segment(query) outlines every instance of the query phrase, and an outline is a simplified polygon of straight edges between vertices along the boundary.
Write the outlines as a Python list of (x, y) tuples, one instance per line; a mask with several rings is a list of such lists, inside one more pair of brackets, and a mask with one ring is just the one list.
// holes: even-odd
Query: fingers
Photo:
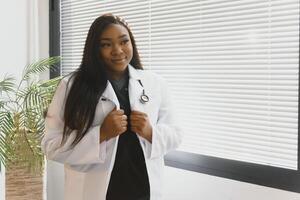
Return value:
[[(122, 109), (117, 110), (116, 107), (111, 111), (113, 122), (114, 120), (115, 134), (118, 135), (119, 135), (123, 133), (127, 130), (128, 122), (128, 117), (124, 114), (124, 110)], [(146, 126), (148, 122), (148, 118), (147, 114), (139, 111), (134, 110), (132, 111), (131, 112), (130, 117), (129, 117), (131, 125), (131, 130), (135, 132), (141, 132), (141, 129)]]
[(122, 109), (118, 109), (120, 110), (117, 110), (114, 112), (118, 115), (123, 115), (124, 114), (124, 110)]
[(122, 127), (118, 129), (118, 131), (117, 135), (119, 135), (123, 133), (127, 130), (127, 129), (126, 125), (125, 127)]
[(105, 118), (101, 126), (100, 131), (103, 134), (105, 134), (106, 140), (110, 140), (109, 139), (117, 136), (127, 131), (127, 125), (128, 124), (127, 120), (127, 116), (124, 114), (124, 110), (120, 109), (118, 111), (116, 107), (114, 107), (114, 108)]
[(113, 120), (113, 122), (115, 126), (123, 126), (127, 125), (127, 116), (126, 115), (122, 115), (122, 116), (115, 117)]
[(139, 111), (132, 111), (130, 115), (130, 120), (134, 120), (132, 121), (136, 120), (140, 120), (147, 119), (148, 115), (147, 117), (147, 114)]
[(123, 133), (127, 130), (127, 126), (128, 122), (127, 121), (127, 117), (124, 113), (124, 110), (120, 110), (122, 109), (118, 110), (117, 110), (115, 114), (116, 114), (116, 121), (115, 119), (117, 129), (118, 135)]
[(119, 135), (123, 133), (127, 130), (127, 121), (122, 121), (124, 122), (119, 123), (115, 126), (114, 131), (115, 136)]
[(148, 118), (147, 114), (146, 114), (142, 112), (136, 111), (132, 111), (130, 117), (131, 130), (134, 132), (138, 133), (142, 133), (145, 126), (146, 127), (147, 127), (149, 122), (148, 123)]
[(130, 117), (130, 121), (131, 125), (140, 124), (146, 123), (148, 121), (148, 117), (146, 116), (135, 116), (131, 115)]
[(118, 126), (118, 124), (121, 125), (125, 123), (126, 123), (127, 126), (127, 116), (125, 115), (117, 115), (119, 116), (115, 116), (115, 121)]
[(145, 127), (147, 127), (149, 123), (147, 123), (149, 122), (145, 120), (143, 121), (131, 121), (130, 123), (132, 131), (133, 130), (138, 129), (136, 130), (140, 130), (139, 131)]
[(125, 114), (124, 113), (124, 110), (122, 109), (118, 109), (118, 111), (116, 107), (114, 107), (112, 111), (111, 110), (110, 114), (121, 115)]
[(128, 122), (124, 120), (120, 122), (120, 127), (127, 127)]
[(125, 114), (121, 115), (121, 120), (123, 121), (127, 121), (127, 115), (123, 115)]
[(135, 132), (136, 133), (140, 133), (141, 131), (139, 127), (131, 126), (131, 131)]
[(138, 116), (147, 116), (147, 114), (136, 110), (132, 110), (134, 111), (131, 111), (131, 115)]
[(111, 114), (119, 115), (123, 115), (124, 114), (124, 110), (123, 109), (115, 110), (115, 109), (111, 111)]

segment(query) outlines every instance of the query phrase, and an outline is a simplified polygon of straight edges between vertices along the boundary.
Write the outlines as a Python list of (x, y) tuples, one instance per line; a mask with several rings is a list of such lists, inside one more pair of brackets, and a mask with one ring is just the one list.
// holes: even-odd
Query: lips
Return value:
[(117, 58), (116, 59), (112, 59), (110, 60), (114, 63), (122, 63), (126, 61), (126, 58)]

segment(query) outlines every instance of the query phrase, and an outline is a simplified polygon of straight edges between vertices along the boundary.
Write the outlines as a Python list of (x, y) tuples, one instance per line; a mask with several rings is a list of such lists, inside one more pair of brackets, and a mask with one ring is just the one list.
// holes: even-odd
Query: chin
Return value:
[(114, 64), (115, 65), (111, 66), (111, 69), (116, 72), (122, 72), (126, 70), (128, 65), (129, 64), (123, 65), (125, 64), (120, 65), (122, 64), (118, 65)]

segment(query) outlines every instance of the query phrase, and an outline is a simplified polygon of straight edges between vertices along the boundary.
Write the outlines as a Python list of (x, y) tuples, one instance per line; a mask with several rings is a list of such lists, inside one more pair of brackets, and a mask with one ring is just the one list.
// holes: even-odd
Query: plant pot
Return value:
[(11, 165), (10, 167), (6, 169), (5, 179), (6, 183), (5, 188), (6, 186), (6, 200), (42, 200), (43, 198), (43, 174), (34, 174), (29, 172), (25, 167), (18, 165)]

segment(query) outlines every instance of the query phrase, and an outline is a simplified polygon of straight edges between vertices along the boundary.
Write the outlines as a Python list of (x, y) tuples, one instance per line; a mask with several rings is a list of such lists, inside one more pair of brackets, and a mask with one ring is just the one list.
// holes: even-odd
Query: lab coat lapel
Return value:
[(143, 112), (144, 112), (144, 108), (141, 102), (140, 101), (140, 96), (142, 95), (143, 89), (142, 85), (139, 83), (139, 79), (142, 83), (143, 81), (138, 73), (138, 71), (130, 65), (128, 66), (129, 72), (129, 84), (128, 88), (131, 110), (137, 110)]
[[(101, 98), (104, 98), (111, 100), (116, 106), (117, 110), (120, 109), (120, 105), (116, 95), (112, 86), (109, 80), (107, 83), (107, 86), (103, 93)], [(100, 99), (102, 100), (104, 99)]]
[[(120, 109), (120, 105), (118, 99), (110, 82), (110, 81), (107, 82), (107, 86), (102, 95), (100, 99), (100, 100), (107, 99), (113, 102), (118, 110)], [(112, 153), (111, 161), (110, 162), (109, 169), (110, 173), (113, 169), (113, 166), (115, 161), (115, 157), (116, 155), (119, 137), (118, 135), (115, 139), (112, 139), (113, 142), (114, 140), (114, 145)], [(102, 108), (104, 112), (104, 113), (109, 114), (107, 113), (111, 112), (111, 107), (105, 106), (102, 103)], [(107, 179), (106, 182), (107, 186), (109, 183), (109, 179)]]
[[(129, 84), (128, 88), (130, 104), (132, 112), (134, 110), (142, 112), (146, 113), (145, 112), (145, 105), (140, 102), (141, 95), (143, 94), (144, 87), (141, 85), (139, 81), (141, 81), (142, 84), (144, 83), (142, 77), (139, 75), (137, 70), (130, 65), (129, 66)], [(146, 152), (145, 148), (144, 139), (140, 136), (137, 133), (138, 138), (142, 148), (144, 155), (145, 156), (146, 156)]]

